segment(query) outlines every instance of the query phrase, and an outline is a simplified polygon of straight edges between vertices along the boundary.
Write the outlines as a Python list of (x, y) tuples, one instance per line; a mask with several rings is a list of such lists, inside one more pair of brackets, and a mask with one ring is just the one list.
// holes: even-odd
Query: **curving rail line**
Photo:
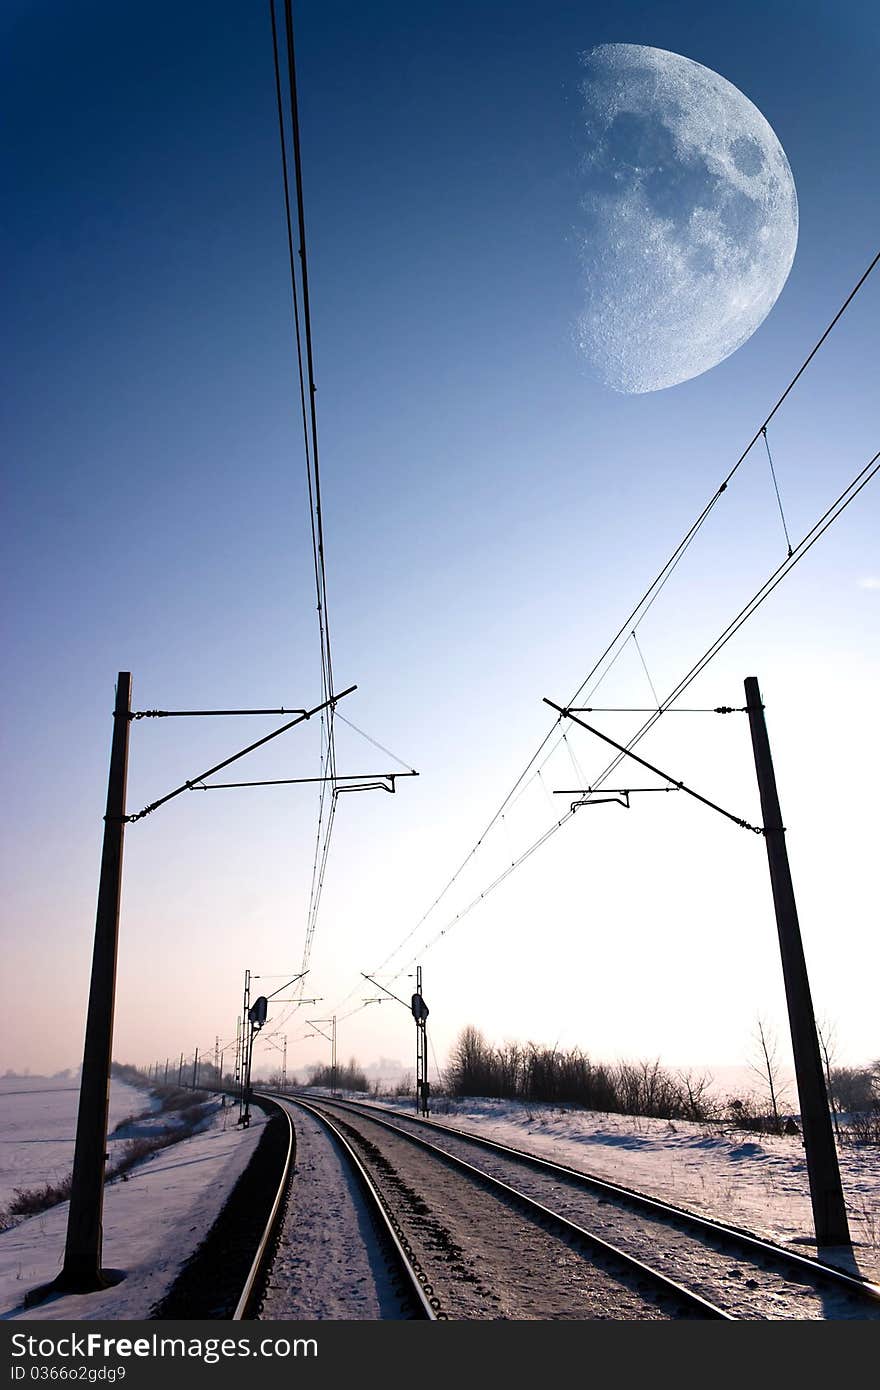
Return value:
[(409, 1244), (386, 1205), (363, 1164), (346, 1138), (327, 1116), (311, 1104), (298, 1099), (288, 1102), (297, 1105), (312, 1115), (327, 1129), (342, 1152), (351, 1168), (400, 1275), (405, 1289), (409, 1294), (417, 1317), (433, 1320), (442, 1320), (444, 1316), (439, 1310), (439, 1304), (423, 1270), (414, 1255)]
[(338, 1107), (407, 1140), (473, 1181), (517, 1206), (542, 1226), (565, 1240), (590, 1249), (612, 1260), (625, 1269), (634, 1282), (647, 1283), (662, 1297), (671, 1297), (687, 1316), (734, 1321), (733, 1315), (718, 1307), (704, 1297), (603, 1238), (494, 1176), (422, 1138), (377, 1116), (375, 1112), (378, 1107), (359, 1107), (351, 1103), (322, 1099), (318, 1108), (312, 1103), (303, 1106), (326, 1120), (323, 1106)]
[[(697, 1234), (723, 1240), (742, 1250), (748, 1258), (768, 1260), (793, 1272), (795, 1277), (839, 1289), (862, 1300), (873, 1309), (880, 1307), (880, 1287), (867, 1280), (811, 1257), (804, 1256), (744, 1231), (598, 1177), (457, 1127), (407, 1115), (391, 1108), (337, 1099), (326, 1101), (321, 1101), (368, 1118), (418, 1142), (427, 1143), (402, 1127), (399, 1122), (459, 1139), (518, 1163), (560, 1178), (629, 1208), (642, 1212)], [(378, 1119), (376, 1111), (398, 1122), (394, 1124)], [(435, 1145), (426, 1145), (447, 1157), (453, 1157)], [(612, 1246), (617, 1254), (625, 1255)]]
[(673, 1297), (690, 1316), (736, 1321), (735, 1315), (634, 1255), (485, 1170), (416, 1133), (415, 1128), (472, 1145), (514, 1163), (566, 1181), (627, 1209), (668, 1223), (682, 1231), (732, 1244), (753, 1261), (767, 1260), (793, 1271), (792, 1278), (833, 1286), (870, 1303), (873, 1311), (880, 1307), (880, 1287), (819, 1260), (799, 1254), (734, 1227), (565, 1165), (454, 1126), (399, 1113), (396, 1109), (335, 1098), (261, 1094), (261, 1101), (274, 1105), (287, 1121), (288, 1137), (284, 1161), (269, 1215), (232, 1318), (237, 1321), (258, 1315), (256, 1305), (270, 1266), (293, 1165), (295, 1139), (291, 1107), (300, 1107), (322, 1125), (350, 1169), (370, 1211), (412, 1317), (434, 1320), (446, 1318), (432, 1284), (393, 1210), (345, 1135), (325, 1110), (361, 1118), (409, 1142), (528, 1213), (533, 1220), (571, 1242), (611, 1257), (630, 1271), (634, 1280), (647, 1281), (660, 1293)]
[(295, 1148), (294, 1126), (289, 1106), (295, 1104), (312, 1114), (329, 1133), (351, 1170), (364, 1197), (392, 1266), (396, 1270), (405, 1300), (410, 1304), (414, 1318), (436, 1320), (444, 1318), (433, 1290), (405, 1238), (395, 1227), (393, 1216), (387, 1209), (365, 1168), (345, 1137), (327, 1116), (301, 1100), (258, 1093), (262, 1102), (274, 1105), (288, 1122), (289, 1138), (286, 1155), (272, 1206), (235, 1310), (232, 1315), (233, 1320), (244, 1320), (254, 1315), (257, 1300), (272, 1261), (275, 1237), (281, 1222)]

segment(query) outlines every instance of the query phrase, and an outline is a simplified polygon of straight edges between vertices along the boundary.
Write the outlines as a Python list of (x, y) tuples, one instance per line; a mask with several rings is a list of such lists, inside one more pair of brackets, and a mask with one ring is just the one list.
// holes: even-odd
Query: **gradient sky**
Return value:
[[(304, 1039), (303, 1017), (339, 1013), (339, 1054), (411, 1060), (412, 1023), (394, 1003), (342, 1017), (372, 991), (357, 974), (379, 968), (428, 910), (553, 722), (542, 697), (565, 703), (755, 430), (877, 250), (876, 6), (861, 3), (613, 3), (308, 3), (295, 6), (331, 629), (337, 686), (359, 685), (339, 711), (421, 772), (395, 794), (342, 797), (308, 983), (321, 1002), (284, 1022), (291, 1071), (325, 1058), (326, 1045)], [(116, 672), (132, 670), (135, 709), (317, 704), (320, 685), (268, 14), (258, 3), (31, 3), (4, 6), (2, 96), (14, 137), (4, 159), (6, 577), (3, 1024), (0, 1066), (48, 1072), (80, 1061)], [(743, 1063), (759, 1014), (785, 1038), (784, 1000), (763, 842), (682, 797), (641, 797), (632, 810), (586, 809), (434, 946), (427, 946), (568, 803), (551, 793), (579, 782), (564, 744), (381, 977), (406, 995), (410, 962), (421, 960), (437, 1058), (469, 1022), (491, 1037), (583, 1046), (596, 1057), (660, 1057), (673, 1065)], [(602, 42), (650, 44), (695, 58), (737, 86), (769, 120), (792, 165), (801, 213), (793, 271), (771, 315), (741, 349), (710, 372), (669, 390), (628, 397), (600, 385), (579, 355), (578, 173), (584, 145), (579, 55)], [(762, 683), (817, 1013), (835, 1025), (842, 1060), (878, 1056), (876, 830), (880, 486), (872, 484), (688, 693), (690, 705), (741, 704), (744, 676)], [(302, 954), (317, 804), (311, 789), (279, 788), (184, 796), (127, 830), (115, 1056), (144, 1063), (234, 1034), (243, 971), (294, 973)], [(876, 449), (877, 270), (773, 424), (770, 437), (791, 534), (801, 536)], [(653, 682), (664, 695), (785, 554), (766, 458), (755, 450), (638, 633)], [(639, 751), (752, 822), (760, 815), (745, 716), (668, 715)], [(128, 809), (136, 810), (275, 725), (227, 721), (142, 721), (133, 726)], [(240, 768), (252, 777), (317, 775), (316, 730), (295, 731)], [(631, 642), (594, 703), (649, 705), (650, 686)], [(386, 771), (387, 757), (341, 726), (340, 771)], [(569, 737), (576, 765), (589, 780), (607, 761), (586, 733)], [(638, 721), (609, 714), (601, 727), (624, 738)]]

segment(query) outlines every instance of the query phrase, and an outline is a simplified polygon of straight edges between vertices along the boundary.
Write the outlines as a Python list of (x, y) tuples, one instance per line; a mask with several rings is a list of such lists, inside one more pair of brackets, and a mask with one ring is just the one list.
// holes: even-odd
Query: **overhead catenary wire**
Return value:
[[(554, 750), (552, 747), (527, 782), (526, 778), (551, 740), (558, 724), (549, 731), (472, 848), (426, 911), (397, 946), (376, 969), (375, 973), (383, 969), (416, 933), (443, 899), (481, 847), (485, 838), (500, 820), (509, 806), (514, 804), (527, 788), (531, 781), (541, 777), (542, 770)], [(620, 648), (591, 689), (591, 694), (595, 692), (618, 660), (624, 648)], [(610, 646), (593, 668), (593, 675), (610, 650)], [(357, 985), (341, 1000), (343, 1005), (356, 991)], [(579, 687), (578, 695), (582, 692), (587, 681)], [(559, 742), (564, 735), (560, 734)]]
[(317, 539), (314, 511), (314, 493), (312, 479), (311, 445), (306, 395), (299, 299), (293, 237), (285, 127), (274, 0), (270, 0), (270, 7), (276, 96), (279, 132), (288, 253), (301, 413), (308, 492), (314, 575), (320, 639), (322, 690), (326, 690), (329, 685), (326, 664), (323, 608)]
[[(661, 708), (652, 712), (651, 716), (629, 740), (624, 751), (619, 752), (592, 782), (591, 791), (600, 791), (605, 781), (617, 768), (629, 752), (651, 729), (673, 700), (686, 690), (727, 643), (863, 489), (880, 471), (880, 451), (878, 451), (793, 549), (793, 553), (767, 579), (663, 701)], [(419, 947), (418, 954), (407, 960), (391, 978), (392, 983), (407, 971), (500, 886), (510, 875), (530, 858), (575, 816), (577, 807), (573, 807), (544, 831), (509, 865), (432, 937)], [(359, 1010), (354, 1008), (346, 1017)]]
[[(559, 720), (545, 737), (473, 847), (426, 911), (397, 946), (373, 972), (382, 970), (416, 933), (443, 899), (481, 847), (485, 838), (499, 821), (508, 807), (514, 805), (534, 780), (539, 779), (543, 785), (542, 770), (555, 750), (552, 746), (529, 778), (528, 774), (552, 740), (558, 728)], [(591, 687), (588, 698), (592, 697), (618, 661), (631, 637), (627, 637), (626, 642), (620, 647)], [(589, 674), (594, 676), (611, 650), (612, 642)], [(340, 1007), (347, 1003), (357, 989), (356, 984), (342, 1000)], [(573, 698), (577, 698), (583, 691), (589, 680), (589, 675)], [(561, 732), (557, 741), (556, 747), (564, 736)], [(544, 791), (549, 800), (549, 793), (544, 785)]]
[[(317, 566), (319, 577), (318, 604), (322, 619), (323, 657), (328, 685), (332, 690), (333, 674), (330, 640), (317, 423), (316, 391), (310, 306), (300, 131), (292, 8), (291, 0), (285, 0), (285, 25), (287, 44), (289, 94), (293, 137), (304, 333), (308, 374), (309, 414), (311, 430), (313, 487), (310, 479), (310, 502), (312, 502), (313, 544), (317, 546)], [(303, 970), (309, 965), (325, 878), (337, 805), (333, 780), (329, 786), (322, 784), (319, 799), (319, 811), (309, 910), (302, 960)], [(327, 769), (334, 780), (336, 773), (335, 744), (332, 710), (323, 729), (325, 743), (322, 752), (322, 770)]]
[[(321, 490), (313, 342), (306, 243), (306, 230), (292, 7), (290, 0), (285, 0), (284, 10), (290, 126), (292, 135), (294, 184), (297, 210), (299, 278), (294, 250), (293, 224), (275, 0), (269, 0), (290, 277), (292, 289), (299, 390), (305, 450), (313, 563), (320, 644), (322, 690), (326, 695), (333, 691), (333, 668), (327, 596), (326, 560)], [(333, 710), (332, 706), (321, 724), (320, 768), (322, 777), (319, 793), (317, 822), (302, 961), (303, 970), (308, 968), (324, 883), (336, 810), (336, 764)], [(297, 286), (297, 278), (301, 289), (301, 304)]]
[(310, 419), (312, 443), (312, 460), (314, 480), (314, 516), (317, 532), (317, 542), (320, 578), (320, 595), (324, 617), (324, 637), (326, 650), (327, 680), (332, 690), (333, 676), (328, 614), (324, 539), (317, 423), (316, 394), (317, 390), (314, 373), (313, 340), (311, 320), (301, 147), (292, 8), (292, 0), (285, 0), (285, 21), (288, 55), (288, 74), (294, 153), (294, 163), (299, 234), (299, 250), (304, 333), (308, 374)]
[[(767, 579), (663, 701), (661, 709), (652, 712), (651, 716), (629, 740), (624, 751), (618, 753), (592, 783), (592, 790), (599, 790), (624, 759), (627, 753), (645, 737), (669, 704), (688, 688), (740, 628), (812, 547), (821, 536), (880, 470), (880, 451), (877, 452), (793, 550), (793, 555), (785, 560)], [(420, 948), (419, 954), (402, 966), (392, 980), (399, 978), (418, 958), (429, 950), (507, 878), (511, 872), (525, 862), (574, 816), (576, 810), (572, 808), (539, 836), (526, 850), (425, 945)]]
[[(291, 114), (293, 120), (295, 172), (300, 233), (299, 257), (303, 282), (302, 324), (293, 233), (287, 147), (275, 7), (275, 0), (269, 0), (270, 13), (288, 253), (304, 448), (305, 453), (314, 574), (321, 648), (322, 682), (329, 689), (332, 683), (332, 672), (327, 660), (329, 642), (326, 630), (326, 573), (322, 572), (323, 542), (318, 523), (319, 500), (314, 477), (318, 466), (313, 456), (317, 438), (317, 426), (311, 342), (311, 321), (307, 293), (307, 265), (304, 246), (304, 214), (298, 120), (295, 108), (296, 95), (295, 72), (290, 46), (292, 42), (292, 15), (285, 14), (288, 49), (288, 73)], [(306, 370), (303, 358), (303, 340), (305, 336), (309, 381), (309, 405), (306, 399)]]
[[(585, 689), (611, 653), (617, 648), (611, 664), (616, 661), (625, 645), (618, 647), (621, 637), (628, 632), (626, 640), (635, 639), (635, 631), (650, 610), (739, 469), (795, 387), (880, 261), (879, 251), (864, 271), (727, 473), (690, 526), (567, 703), (568, 708), (574, 707)], [(373, 972), (382, 971), (417, 933), (443, 900), (471, 861), (558, 731), (558, 721), (546, 734), (468, 853), (416, 923)], [(546, 837), (542, 836), (518, 862), (523, 862)], [(669, 702), (665, 701), (648, 722), (649, 728)], [(490, 887), (489, 892), (512, 871), (509, 867)], [(787, 563), (797, 559), (799, 547), (787, 556)], [(566, 822), (569, 817), (563, 817), (552, 832)], [(352, 989), (344, 1002), (354, 994)], [(483, 893), (475, 902), (483, 901)], [(552, 747), (544, 761), (553, 753)]]

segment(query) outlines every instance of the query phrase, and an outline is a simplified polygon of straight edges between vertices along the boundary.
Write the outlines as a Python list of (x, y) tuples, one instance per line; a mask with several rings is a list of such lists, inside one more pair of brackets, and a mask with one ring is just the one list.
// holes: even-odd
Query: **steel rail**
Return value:
[[(880, 1286), (860, 1276), (850, 1274), (821, 1260), (803, 1255), (746, 1231), (619, 1184), (537, 1155), (457, 1127), (403, 1114), (391, 1107), (375, 1106), (384, 1113), (414, 1123), (432, 1127), (439, 1133), (446, 1132), (475, 1144), (542, 1169), (574, 1179), (582, 1186), (610, 1194), (628, 1203), (657, 1213), (664, 1218), (705, 1230), (717, 1236), (754, 1249), (765, 1257), (771, 1256), (839, 1284), (864, 1295), (870, 1300), (880, 1300)], [(363, 1109), (366, 1114), (371, 1106)]]
[(265, 1271), (269, 1249), (277, 1228), (289, 1178), (294, 1150), (294, 1130), (291, 1116), (284, 1106), (272, 1097), (261, 1095), (261, 1099), (275, 1105), (288, 1122), (288, 1144), (281, 1177), (267, 1222), (237, 1304), (232, 1314), (232, 1320), (242, 1320), (246, 1319), (260, 1280)]
[(568, 1236), (588, 1245), (621, 1263), (636, 1276), (649, 1280), (663, 1292), (694, 1308), (704, 1317), (728, 1321), (737, 1321), (734, 1316), (630, 1254), (499, 1179), (416, 1135), (375, 1116), (371, 1107), (358, 1108), (353, 1103), (321, 1097), (321, 1105), (339, 1106), (427, 1151), (492, 1190), (499, 1192), (542, 1220), (560, 1229)]
[(392, 1247), (395, 1257), (422, 1316), (429, 1320), (437, 1320), (443, 1316), (439, 1311), (439, 1300), (435, 1299), (433, 1303), (429, 1291), (424, 1288), (393, 1226), (383, 1200), (365, 1167), (346, 1138), (327, 1116), (310, 1104), (298, 1098), (287, 1097), (285, 1102), (297, 1105), (309, 1113), (330, 1132), (339, 1145), (352, 1168), (373, 1215), (378, 1218), (382, 1230)]
[(657, 1214), (667, 1220), (689, 1225), (723, 1239), (733, 1241), (768, 1258), (792, 1265), (802, 1271), (809, 1271), (814, 1279), (824, 1279), (862, 1295), (870, 1302), (880, 1301), (880, 1285), (809, 1256), (805, 1256), (745, 1231), (608, 1180), (460, 1128), (400, 1112), (390, 1107), (344, 1101), (334, 1103), (347, 1105), (366, 1115), (375, 1110), (406, 1122), (431, 1128), (437, 1133), (447, 1133), (507, 1157), (517, 1159), (533, 1167), (575, 1180), (581, 1186), (614, 1196), (618, 1200)]
[(595, 1187), (633, 1205), (656, 1211), (663, 1218), (705, 1230), (716, 1236), (750, 1248), (765, 1257), (772, 1257), (783, 1263), (789, 1263), (804, 1271), (809, 1271), (813, 1276), (837, 1283), (874, 1301), (880, 1301), (880, 1287), (869, 1280), (853, 1275), (817, 1259), (805, 1256), (738, 1228), (649, 1196), (611, 1181), (597, 1178), (572, 1168), (454, 1127), (437, 1125), (438, 1132), (446, 1131), (491, 1149), (496, 1149), (502, 1154), (577, 1180), (583, 1187)]

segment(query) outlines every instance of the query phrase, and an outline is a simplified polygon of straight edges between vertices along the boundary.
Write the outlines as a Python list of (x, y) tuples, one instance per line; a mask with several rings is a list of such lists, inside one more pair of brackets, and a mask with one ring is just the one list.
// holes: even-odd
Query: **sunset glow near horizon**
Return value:
[[(563, 706), (705, 505), (877, 252), (876, 18), (858, 4), (832, 15), (824, 5), (745, 4), (724, 15), (697, 4), (382, 5), (295, 6), (330, 623), (341, 716), (336, 731), (339, 772), (362, 774), (417, 769), (395, 789), (341, 796), (305, 992), (317, 1005), (272, 1011), (254, 1066), (296, 1073), (329, 1058), (304, 1021), (337, 1015), (339, 1060), (413, 1062), (413, 1022), (395, 1002), (357, 1007), (376, 993), (364, 971), (407, 999), (422, 964), (432, 1046), (441, 1067), (463, 1025), (503, 1040), (582, 1048), (596, 1059), (658, 1057), (670, 1066), (737, 1066), (750, 1060), (759, 1015), (788, 1050), (785, 1005), (764, 841), (682, 795), (634, 795), (631, 807), (585, 806), (516, 870), (503, 875), (607, 765), (610, 750), (574, 726), (477, 847), (482, 831), (555, 720), (543, 697)], [(73, 7), (14, 6), (3, 17), (4, 98), (19, 138), (7, 160), (7, 599), (4, 973), (9, 984), (0, 1069), (53, 1073), (81, 1062), (116, 672), (132, 671), (134, 709), (310, 708), (322, 697), (268, 13), (264, 6), (152, 7), (148, 28), (95, 0)], [(579, 354), (583, 53), (602, 44), (645, 44), (689, 57), (731, 82), (770, 123), (792, 168), (800, 210), (797, 255), (777, 302), (753, 336), (717, 366), (679, 385), (629, 396), (607, 388)], [(745, 676), (761, 681), (816, 1012), (834, 1033), (840, 1063), (878, 1056), (876, 830), (880, 482), (872, 482), (688, 690), (681, 706), (742, 706)], [(244, 971), (280, 978), (301, 968), (318, 807), (314, 787), (279, 786), (185, 794), (127, 828), (114, 1056), (142, 1065), (233, 1039)], [(624, 743), (666, 695), (786, 555), (785, 536), (764, 445), (753, 449), (645, 618), (588, 700), (590, 722)], [(875, 399), (880, 268), (870, 277), (767, 430), (786, 523), (796, 544), (880, 446)], [(761, 818), (746, 716), (667, 713), (637, 752), (753, 825)], [(128, 807), (133, 813), (281, 723), (281, 719), (139, 720), (132, 727)], [(234, 781), (319, 775), (319, 733), (313, 720), (239, 763)], [(649, 786), (650, 773), (619, 767), (609, 785)]]

